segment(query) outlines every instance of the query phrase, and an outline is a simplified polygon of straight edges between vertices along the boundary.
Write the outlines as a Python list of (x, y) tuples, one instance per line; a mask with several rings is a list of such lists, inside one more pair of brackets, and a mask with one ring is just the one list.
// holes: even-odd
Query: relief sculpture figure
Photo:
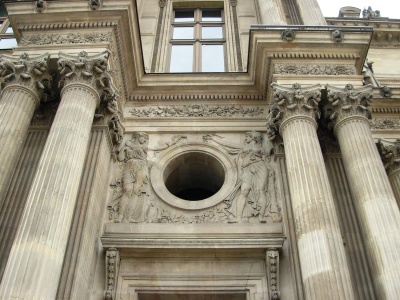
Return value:
[(230, 145), (222, 141), (221, 138), (215, 135), (207, 135), (203, 137), (205, 141), (213, 141), (222, 146), (227, 150), (229, 154), (237, 155), (236, 161), (238, 173), (238, 180), (233, 190), (229, 195), (226, 200), (228, 206), (227, 211), (231, 214), (228, 222), (235, 223), (245, 221), (252, 217), (258, 216), (259, 223), (266, 223), (266, 217), (271, 217), (274, 222), (278, 222), (281, 220), (280, 209), (276, 202), (274, 172), (269, 163), (270, 157), (265, 151), (262, 144), (262, 133), (253, 131), (245, 133), (245, 142), (242, 147), (238, 146)]
[(147, 160), (148, 140), (148, 135), (145, 133), (134, 133), (132, 139), (127, 141), (123, 147), (119, 150), (117, 157), (118, 161), (123, 163), (123, 167), (121, 171), (111, 184), (115, 188), (112, 201), (109, 205), (110, 209), (118, 205), (118, 216), (114, 221), (117, 223), (125, 222), (123, 223), (131, 222), (136, 223), (144, 221), (147, 207), (146, 203), (148, 194), (149, 176)]

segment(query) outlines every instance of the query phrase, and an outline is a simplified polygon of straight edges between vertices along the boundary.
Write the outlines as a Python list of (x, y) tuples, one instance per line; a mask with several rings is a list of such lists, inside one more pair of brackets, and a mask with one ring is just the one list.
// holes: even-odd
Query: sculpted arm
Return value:
[(229, 153), (233, 154), (237, 154), (241, 149), (241, 147), (239, 146), (224, 142), (221, 140), (222, 138), (214, 134), (209, 134), (202, 137), (205, 142), (213, 141), (218, 144), (225, 148)]

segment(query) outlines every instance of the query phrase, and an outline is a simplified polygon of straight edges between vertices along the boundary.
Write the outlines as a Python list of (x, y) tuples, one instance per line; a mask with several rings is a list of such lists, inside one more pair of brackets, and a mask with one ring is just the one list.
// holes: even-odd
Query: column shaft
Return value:
[(258, 5), (260, 13), (260, 15), (261, 21), (260, 19), (261, 24), (272, 25), (283, 25), (287, 24), (286, 18), (283, 9), (282, 4), (280, 0), (272, 0), (268, 1), (262, 0), (258, 0)]
[(297, 2), (300, 12), (301, 17), (303, 21), (304, 25), (327, 25), (318, 3), (317, 0), (297, 0)]
[(4, 90), (0, 102), (0, 175), (0, 207), (3, 201), (11, 178), (27, 134), (28, 128), (36, 108), (39, 103), (39, 99), (36, 94), (26, 87), (17, 85), (9, 85)]
[(375, 276), (375, 285), (379, 299), (400, 299), (400, 285), (399, 281), (400, 275), (400, 213), (395, 198), (371, 133), (368, 121), (364, 116), (350, 116), (339, 121), (335, 127), (335, 132), (341, 148), (345, 168), (349, 181), (358, 217), (363, 234), (372, 271)]
[(398, 206), (400, 207), (400, 170), (397, 170), (389, 174), (389, 180), (391, 184), (393, 191), (397, 201)]
[(96, 91), (88, 85), (76, 83), (65, 86), (62, 95), (62, 99), (48, 137), (27, 201), (26, 207), (13, 245), (0, 288), (0, 299), (55, 299), (62, 266), (76, 199), (89, 141), (90, 131), (96, 106), (100, 97)]
[(310, 117), (296, 116), (283, 121), (281, 126), (285, 147), (285, 151), (293, 214), (296, 230), (303, 282), (306, 299), (354, 299), (352, 287), (342, 239), (326, 170), (316, 131), (316, 122)]

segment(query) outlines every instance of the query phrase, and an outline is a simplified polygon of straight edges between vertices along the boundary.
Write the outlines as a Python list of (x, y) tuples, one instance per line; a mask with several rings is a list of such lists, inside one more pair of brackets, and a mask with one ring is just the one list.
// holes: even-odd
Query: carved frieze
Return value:
[(372, 130), (373, 129), (385, 129), (396, 130), (400, 129), (400, 121), (399, 119), (381, 118), (373, 118), (370, 122)]
[(357, 73), (356, 67), (354, 65), (346, 64), (337, 65), (327, 64), (288, 64), (278, 63), (274, 65), (274, 74), (291, 75), (356, 75)]
[(19, 45), (25, 46), (32, 45), (41, 45), (64, 44), (72, 44), (95, 43), (110, 43), (112, 39), (112, 32), (91, 32), (89, 33), (79, 33), (57, 34), (39, 34), (23, 35)]
[(235, 118), (239, 117), (249, 118), (262, 116), (264, 112), (264, 108), (256, 106), (257, 107), (244, 107), (240, 105), (231, 105), (227, 106), (221, 105), (190, 104), (188, 105), (177, 105), (169, 106), (161, 105), (156, 107), (138, 108), (133, 108), (129, 111), (132, 116), (142, 118), (166, 118), (171, 117), (175, 118), (198, 117), (214, 117)]
[(52, 89), (52, 83), (53, 77), (48, 72), (48, 66), (50, 55), (45, 54), (31, 59), (27, 53), (22, 53), (18, 61), (12, 57), (4, 55), (0, 56), (0, 77), (3, 77), (6, 86), (12, 84), (22, 85), (28, 88), (37, 94), (40, 99), (45, 102), (50, 100), (50, 97)]
[(320, 114), (318, 108), (318, 104), (321, 99), (320, 85), (314, 85), (309, 87), (303, 88), (297, 83), (290, 88), (288, 87), (281, 86), (273, 82), (271, 85), (273, 89), (273, 98), (270, 103), (270, 111), (267, 119), (267, 123), (270, 133), (269, 139), (274, 139), (274, 128), (278, 128), (281, 122), (292, 116), (301, 115), (313, 118), (319, 118)]
[(389, 176), (391, 173), (400, 169), (400, 139), (396, 139), (395, 141), (388, 141), (381, 139), (379, 139), (378, 144), (378, 148), (386, 171)]
[(328, 116), (331, 121), (336, 122), (346, 117), (354, 115), (359, 115), (363, 116), (368, 117), (368, 107), (370, 103), (370, 99), (372, 98), (372, 86), (369, 85), (358, 88), (354, 88), (352, 84), (347, 84), (344, 88), (340, 88), (332, 86), (328, 84), (326, 87), (328, 94), (329, 105), (329, 109), (325, 110), (330, 113)]

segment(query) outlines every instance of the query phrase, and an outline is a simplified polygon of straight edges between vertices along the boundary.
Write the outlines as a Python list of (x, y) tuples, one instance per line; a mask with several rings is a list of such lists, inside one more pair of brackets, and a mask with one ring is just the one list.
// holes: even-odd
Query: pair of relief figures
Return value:
[[(265, 151), (263, 144), (263, 137), (261, 133), (253, 131), (245, 134), (244, 145), (231, 145), (223, 141), (223, 138), (216, 135), (203, 135), (203, 141), (207, 143), (213, 143), (225, 149), (228, 154), (235, 156), (238, 178), (235, 185), (222, 204), (225, 208), (217, 210), (224, 213), (216, 221), (229, 223), (248, 222), (250, 218), (256, 217), (260, 223), (264, 223), (268, 221), (280, 222), (282, 218), (277, 200), (275, 173), (271, 165), (271, 155)], [(124, 146), (118, 151), (117, 158), (123, 167), (111, 184), (114, 189), (113, 197), (109, 207), (114, 222), (126, 222), (139, 223), (145, 222), (154, 223), (169, 222), (176, 223), (170, 217), (171, 213), (162, 208), (154, 199), (150, 199), (150, 182), (149, 171), (151, 164), (147, 158), (148, 150), (160, 152), (176, 144), (186, 136), (174, 136), (171, 141), (155, 149), (150, 149), (148, 145), (148, 135), (144, 133), (135, 133), (131, 140), (126, 141)], [(201, 212), (193, 218), (194, 223), (207, 223), (207, 217), (213, 208)], [(176, 220), (189, 220), (184, 217), (177, 217)]]

